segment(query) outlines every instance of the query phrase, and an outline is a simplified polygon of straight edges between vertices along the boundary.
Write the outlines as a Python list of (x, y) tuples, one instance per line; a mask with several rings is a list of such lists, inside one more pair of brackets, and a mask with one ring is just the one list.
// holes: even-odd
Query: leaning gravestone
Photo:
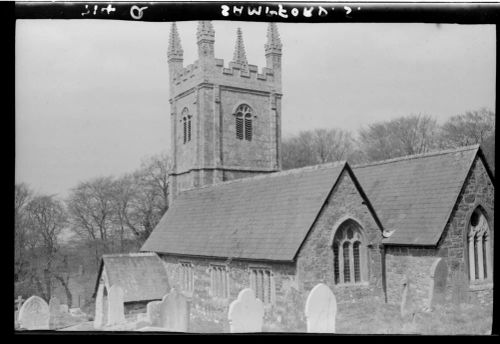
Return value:
[(447, 279), (448, 273), (448, 269), (447, 264), (445, 260), (440, 257), (433, 265), (431, 269), (433, 284), (432, 291), (431, 289), (430, 306), (432, 307), (436, 305), (445, 303), (446, 299)]
[(161, 321), (161, 309), (162, 301), (152, 301), (147, 304), (147, 311), (148, 319), (151, 324), (151, 326), (156, 327), (160, 327)]
[(229, 308), (228, 317), (231, 333), (245, 333), (262, 332), (263, 319), (264, 313), (264, 307), (262, 301), (256, 298), (253, 290), (249, 288), (244, 288), (239, 294), (236, 300), (231, 303)]
[(37, 296), (32, 296), (26, 300), (21, 307), (18, 320), (21, 327), (25, 329), (31, 330), (44, 329), (42, 330), (49, 329), (50, 312), (48, 304), (41, 298)]
[(124, 307), (124, 292), (122, 288), (118, 285), (114, 285), (110, 287), (108, 297), (108, 320), (107, 325), (109, 326), (121, 324), (125, 322)]
[(310, 292), (306, 301), (305, 310), (305, 314), (307, 321), (307, 333), (335, 333), (337, 305), (335, 296), (331, 290), (326, 284), (320, 283), (315, 286)]
[(179, 293), (173, 288), (170, 293), (164, 296), (160, 306), (160, 326), (170, 331), (175, 332), (187, 332), (189, 324), (189, 312), (187, 300), (185, 296)]
[(51, 316), (57, 316), (60, 312), (60, 302), (58, 298), (56, 297), (52, 297), (49, 302), (49, 311)]

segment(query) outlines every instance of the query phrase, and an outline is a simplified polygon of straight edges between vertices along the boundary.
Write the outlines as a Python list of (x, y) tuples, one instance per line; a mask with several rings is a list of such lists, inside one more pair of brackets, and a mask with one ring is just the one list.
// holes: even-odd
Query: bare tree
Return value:
[(310, 131), (301, 131), (298, 135), (285, 139), (282, 144), (282, 165), (283, 169), (288, 169), (329, 162), (352, 159), (355, 157), (355, 144), (354, 140), (349, 132), (334, 128), (332, 129), (317, 129)]
[(82, 238), (90, 243), (94, 246), (95, 260), (97, 266), (101, 255), (113, 251), (115, 247), (116, 225), (115, 186), (113, 177), (99, 177), (79, 184), (71, 192), (67, 202), (67, 206), (72, 230)]
[(15, 258), (14, 265), (15, 269), (14, 274), (15, 282), (25, 279), (28, 272), (29, 260), (27, 256), (27, 249), (29, 245), (29, 236), (27, 218), (27, 206), (33, 197), (33, 192), (25, 183), (15, 184), (15, 206), (14, 211), (15, 219), (14, 217), (15, 231)]
[(53, 279), (57, 274), (54, 267), (58, 257), (59, 246), (58, 237), (62, 230), (66, 224), (66, 214), (62, 203), (53, 196), (40, 195), (33, 198), (27, 206), (28, 222), (30, 236), (36, 243), (31, 250), (31, 258), (32, 269), (36, 272), (32, 275), (40, 291), (48, 300), (51, 297), (53, 288)]
[(401, 156), (425, 153), (437, 147), (437, 132), (438, 128), (436, 120), (429, 116), (412, 114), (411, 116), (401, 117), (387, 121), (374, 123), (359, 131), (359, 144), (368, 161), (374, 161), (388, 159)]
[(116, 189), (117, 203), (119, 206), (119, 219), (121, 224), (125, 224), (141, 243), (147, 238), (168, 208), (168, 200), (169, 192), (168, 175), (171, 169), (171, 160), (167, 154), (163, 153), (148, 158), (143, 161), (141, 167), (131, 175), (126, 175), (118, 180)]
[(495, 129), (495, 113), (487, 108), (480, 108), (482, 109), (467, 112), (452, 117), (442, 125), (441, 142), (441, 146), (451, 148), (482, 143), (494, 133)]

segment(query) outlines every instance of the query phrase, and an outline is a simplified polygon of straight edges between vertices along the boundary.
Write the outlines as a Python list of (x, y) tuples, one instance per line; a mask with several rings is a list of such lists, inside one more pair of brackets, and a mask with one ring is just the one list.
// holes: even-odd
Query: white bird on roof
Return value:
[(382, 234), (384, 238), (387, 238), (391, 236), (395, 231), (395, 229), (390, 231), (384, 230)]

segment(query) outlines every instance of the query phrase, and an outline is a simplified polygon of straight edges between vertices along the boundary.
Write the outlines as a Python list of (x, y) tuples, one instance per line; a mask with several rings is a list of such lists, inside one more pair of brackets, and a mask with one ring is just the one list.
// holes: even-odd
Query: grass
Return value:
[(437, 306), (430, 312), (417, 312), (413, 321), (404, 319), (400, 316), (399, 306), (381, 303), (359, 302), (355, 303), (338, 304), (338, 308), (336, 328), (336, 333), (357, 334), (412, 334), (435, 335), (478, 334), (482, 335), (490, 333), (492, 324), (492, 305), (486, 306), (478, 304), (445, 305)]
[[(413, 320), (403, 319), (400, 314), (399, 306), (375, 301), (362, 301), (350, 303), (338, 303), (337, 308), (336, 333), (341, 334), (411, 334), (434, 335), (456, 335), (460, 334), (473, 335), (483, 335), (490, 334), (492, 323), (492, 305), (482, 305), (478, 303), (455, 305), (450, 304), (437, 306), (430, 312), (417, 312)], [(223, 333), (228, 331), (228, 326), (219, 320), (219, 321), (196, 318), (191, 320), (189, 327), (189, 332), (200, 333)], [(72, 328), (74, 330), (93, 330), (90, 322)], [(272, 329), (264, 324), (264, 331), (269, 330), (276, 332), (281, 332), (278, 328), (273, 327)], [(305, 329), (305, 324), (299, 327)]]
[[(462, 304), (458, 306), (450, 305), (436, 306), (431, 312), (417, 312), (413, 320), (403, 319), (400, 314), (399, 306), (372, 301), (359, 302), (338, 304), (336, 326), (336, 333), (341, 334), (411, 334), (434, 335), (448, 335), (469, 334), (484, 335), (490, 333), (492, 324), (492, 305), (468, 304)], [(212, 322), (208, 320), (195, 320), (190, 322), (190, 331), (201, 333), (217, 333), (224, 332), (223, 326), (219, 323)], [(272, 331), (280, 332), (276, 328)]]

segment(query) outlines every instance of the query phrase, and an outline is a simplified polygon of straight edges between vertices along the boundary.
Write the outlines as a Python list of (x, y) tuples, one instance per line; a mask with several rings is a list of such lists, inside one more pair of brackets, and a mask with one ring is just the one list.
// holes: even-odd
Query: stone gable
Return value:
[[(297, 270), (298, 278), (301, 288), (308, 291), (318, 283), (324, 283), (331, 288), (340, 302), (371, 296), (375, 293), (382, 296), (382, 268), (380, 243), (382, 238), (382, 231), (374, 220), (373, 216), (347, 170), (344, 170), (312, 229), (303, 244), (297, 258)], [(332, 248), (333, 230), (347, 219), (352, 219), (360, 224), (364, 232), (367, 246), (367, 267), (368, 279), (367, 283), (346, 286), (336, 285), (334, 279), (334, 253)]]

